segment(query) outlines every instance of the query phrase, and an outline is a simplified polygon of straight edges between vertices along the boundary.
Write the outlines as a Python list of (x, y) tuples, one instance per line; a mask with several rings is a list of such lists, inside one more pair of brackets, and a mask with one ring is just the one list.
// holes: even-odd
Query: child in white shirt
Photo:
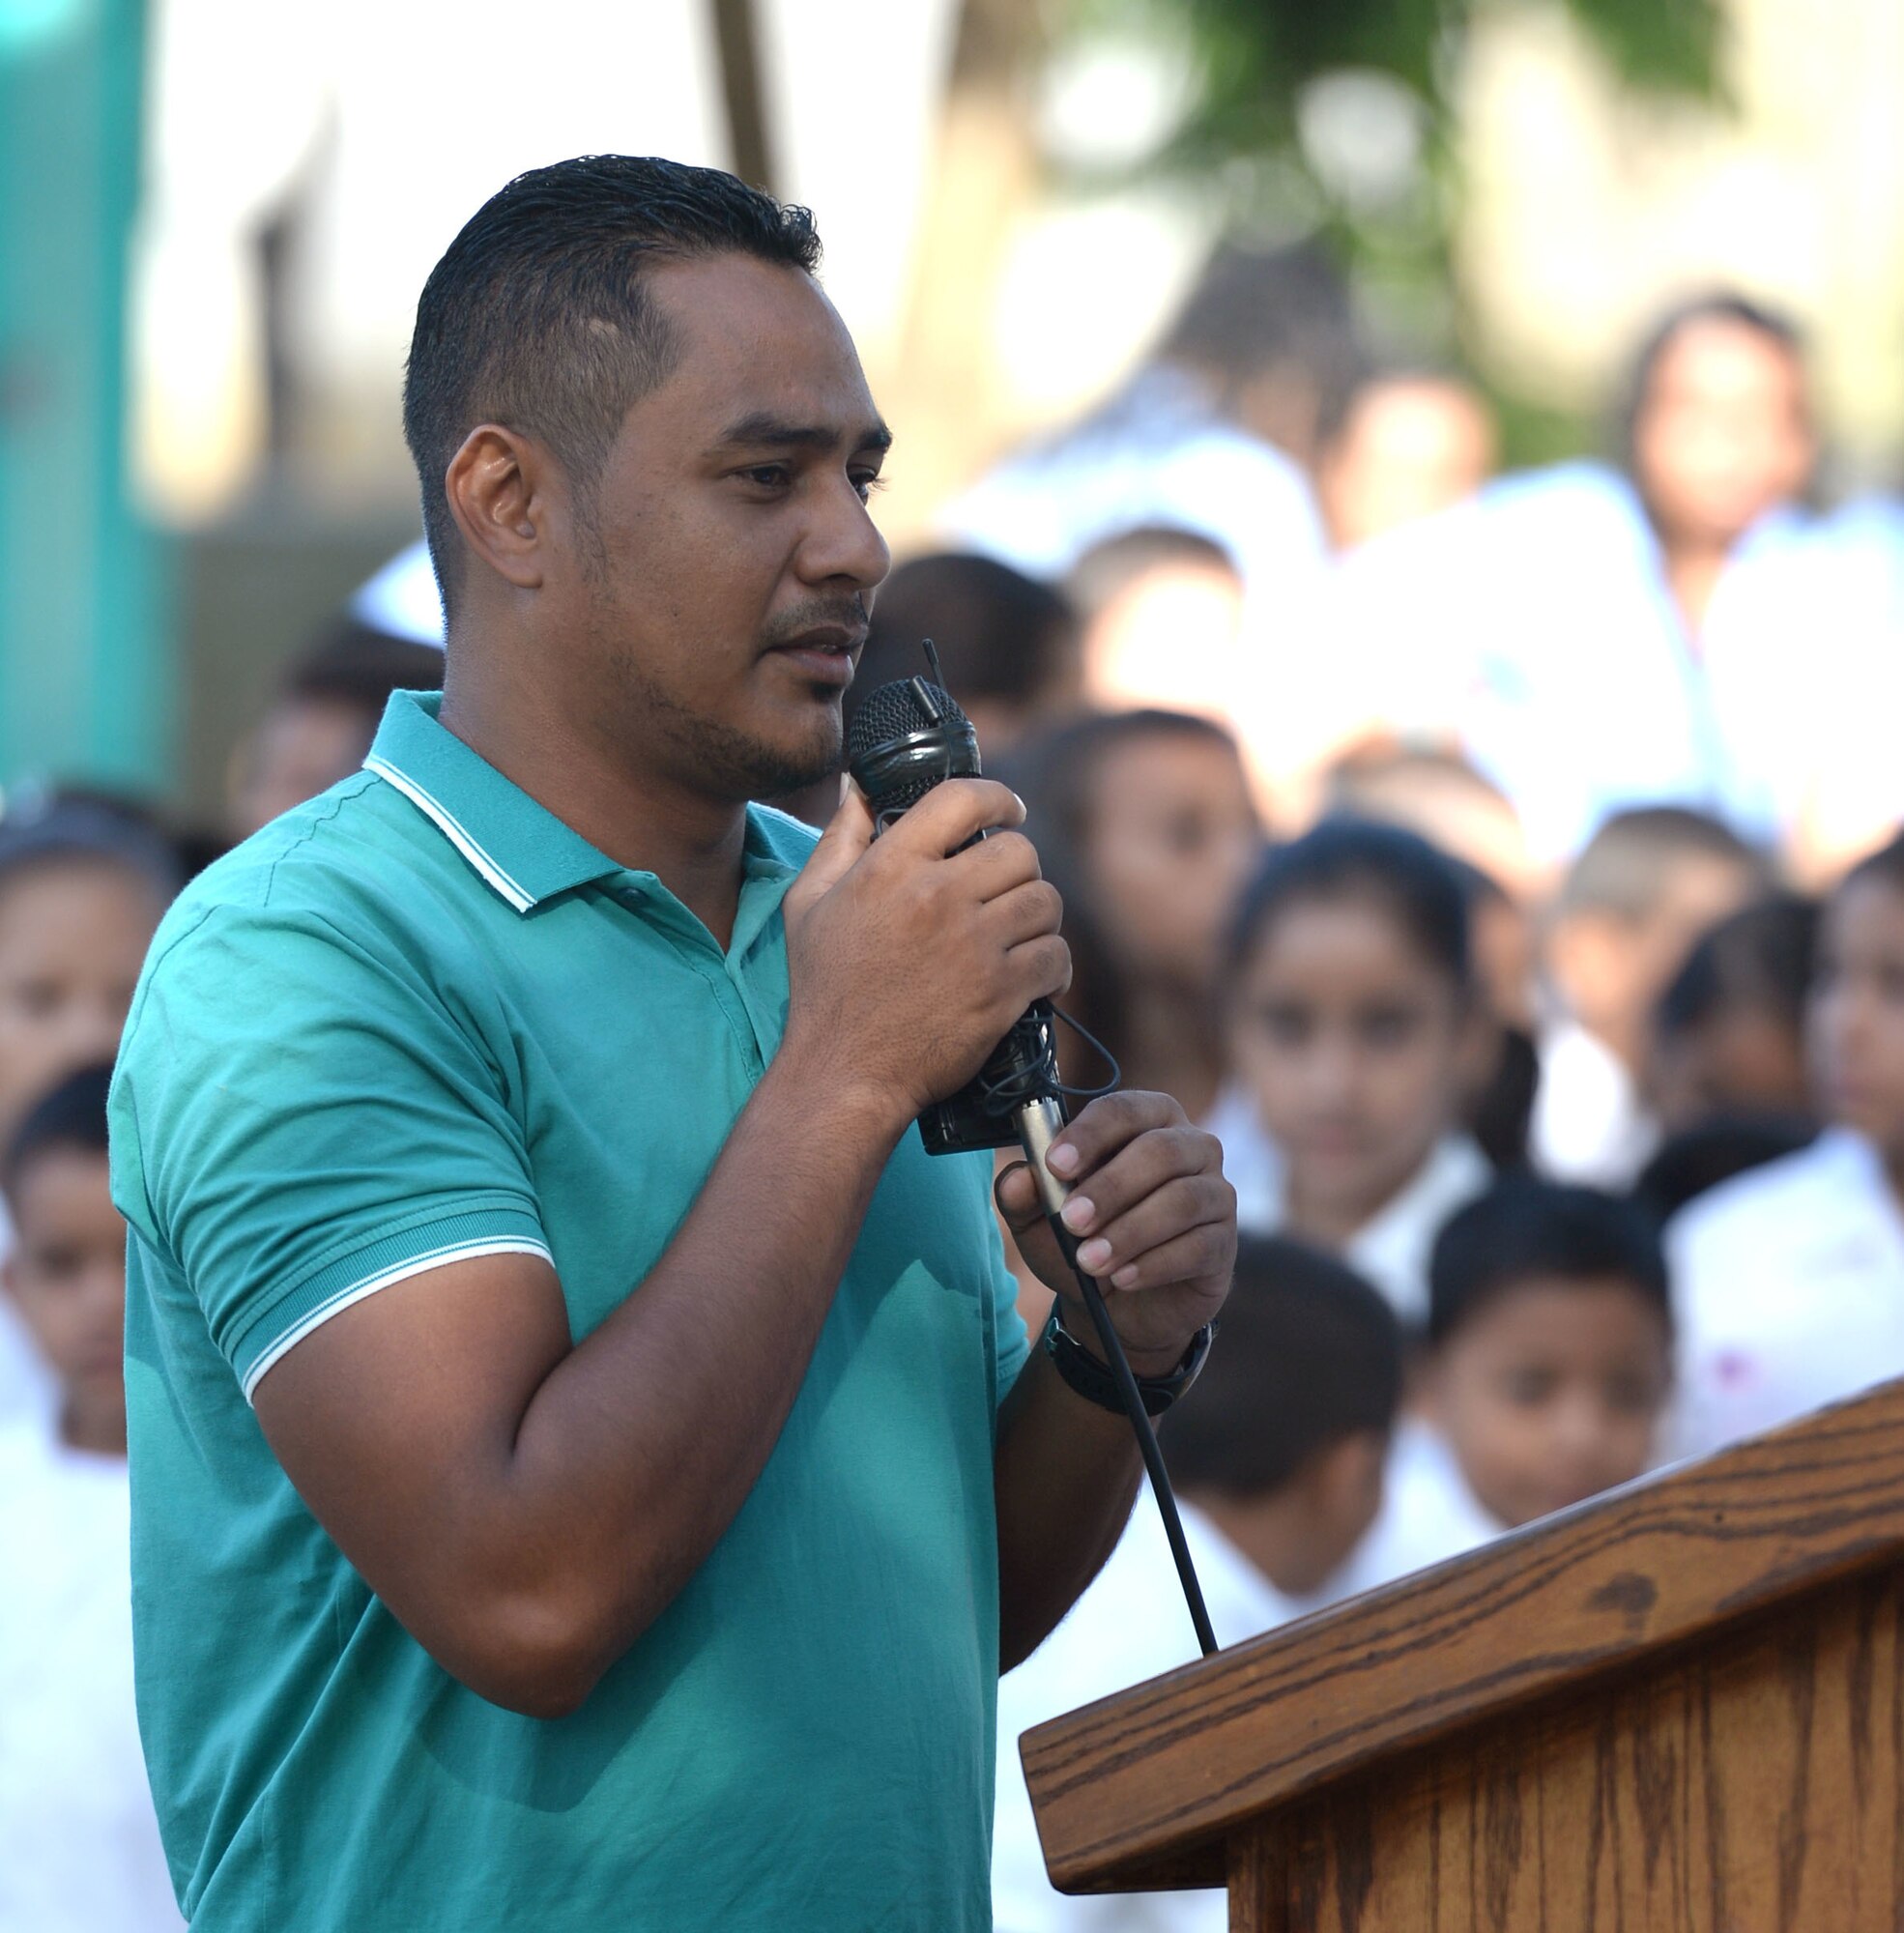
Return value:
[(1659, 1131), (1640, 1088), (1657, 1003), (1695, 942), (1707, 930), (1758, 896), (1768, 883), (1765, 863), (1729, 827), (1708, 815), (1677, 805), (1615, 812), (1595, 833), (1567, 875), (1544, 942), (1545, 974), (1561, 1011), (1541, 1039), (1542, 1074), (1531, 1129), (1534, 1166), (1556, 1178), (1614, 1189), (1630, 1187), (1658, 1143)]
[[(0, 822), (0, 1149), (6, 1145), (28, 1105), (72, 1068), (113, 1056), (149, 940), (178, 881), (175, 855), (159, 836), (137, 822), (92, 802), (57, 799), (42, 808), (12, 809)], [(7, 1298), (0, 1295), (0, 1427), (42, 1413), (54, 1397), (43, 1366)], [(0, 1259), (11, 1246), (7, 1213), (0, 1205)]]
[(1668, 1229), (1684, 1341), (1684, 1379), (1674, 1438), (1681, 1455), (1704, 1454), (1904, 1370), (1904, 836), (1854, 867), (1826, 906), (1806, 1020), (1818, 1105), (1832, 1125), (1810, 1147), (1739, 1177), (1692, 1202)]
[(1460, 1124), (1465, 1103), (1496, 1044), (1477, 992), (1471, 964), (1469, 911), (1461, 879), (1447, 858), (1413, 831), (1370, 822), (1331, 820), (1267, 855), (1243, 895), (1232, 932), (1226, 1005), (1233, 1089), (1211, 1125), (1225, 1144), (1226, 1173), (1237, 1189), (1242, 1226), (1285, 1233), (1340, 1255), (1384, 1292), (1405, 1323), (1418, 1330), (1427, 1313), (1426, 1270), (1430, 1244), (1448, 1214), (1486, 1187), (1493, 1170)]
[(1421, 1367), (1419, 1414), (1399, 1435), (1384, 1513), (1351, 1567), (1354, 1588), (1366, 1589), (1460, 1553), (1501, 1533), (1640, 1476), (1651, 1464), (1671, 1381), (1672, 1327), (1664, 1260), (1652, 1221), (1636, 1204), (1596, 1192), (1515, 1175), (1457, 1213), (1437, 1240), (1431, 1264), (1428, 1348)]
[[(1339, 1262), (1283, 1239), (1244, 1237), (1219, 1340), (1197, 1388), (1163, 1421), (1162, 1440), (1178, 1489), (1186, 1534), (1219, 1642), (1233, 1645), (1334, 1600), (1336, 1573), (1376, 1512), (1386, 1442), (1400, 1393), (1400, 1330), (1380, 1295)], [(1033, 1725), (1196, 1659), (1197, 1644), (1154, 1501), (1145, 1493), (1108, 1565), (1052, 1637), (1000, 1684), (994, 1894), (997, 1933), (1221, 1933), (1228, 1921), (1223, 1893), (1207, 1891), (1067, 1898), (1049, 1886), (1023, 1775), (1017, 1741)]]
[(108, 1192), (105, 1100), (110, 1071), (101, 1066), (69, 1078), (25, 1115), (1, 1171), (15, 1225), (16, 1243), (0, 1275), (10, 1300), (54, 1375), (57, 1404), (52, 1418), (19, 1420), (0, 1434), (0, 1550), (6, 1551), (7, 1586), (0, 1594), (0, 1927), (43, 1933), (150, 1933), (183, 1926), (159, 1839), (136, 1725), (132, 1675), (123, 1347), (125, 1232)]

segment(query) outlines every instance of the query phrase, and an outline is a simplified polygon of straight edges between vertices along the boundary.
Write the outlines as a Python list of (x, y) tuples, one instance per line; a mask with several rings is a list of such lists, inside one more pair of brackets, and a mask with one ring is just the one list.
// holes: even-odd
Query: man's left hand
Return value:
[[(1197, 1331), (1215, 1317), (1229, 1288), (1236, 1250), (1236, 1197), (1222, 1171), (1221, 1146), (1214, 1137), (1191, 1125), (1176, 1101), (1158, 1092), (1118, 1092), (1092, 1101), (1055, 1139), (1050, 1156), (1052, 1172), (1073, 1190), (1062, 1219), (1079, 1241), (1079, 1264), (1098, 1282), (1137, 1375), (1167, 1376), (1177, 1367)], [(1000, 1172), (994, 1195), (1027, 1264), (1064, 1300), (1066, 1328), (1091, 1347), (1094, 1330), (1047, 1219), (1029, 1167), (1019, 1162)]]

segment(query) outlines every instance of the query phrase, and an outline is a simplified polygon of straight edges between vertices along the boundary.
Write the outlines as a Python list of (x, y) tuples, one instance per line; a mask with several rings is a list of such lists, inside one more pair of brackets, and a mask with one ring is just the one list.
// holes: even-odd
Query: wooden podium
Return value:
[(1904, 1381), (1557, 1515), (1475, 1552), (1041, 1726), (1024, 1737), (1022, 1751), (1053, 1883), (1071, 1892), (1228, 1885), (1231, 1928), (1264, 1933), (1860, 1933), (1904, 1929)]

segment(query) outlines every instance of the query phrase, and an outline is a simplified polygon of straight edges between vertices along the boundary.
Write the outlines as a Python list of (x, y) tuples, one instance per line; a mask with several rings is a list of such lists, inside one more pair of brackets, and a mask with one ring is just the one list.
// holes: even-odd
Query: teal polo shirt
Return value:
[(498, 1709), (449, 1676), (409, 1636), (313, 1518), (274, 1459), (248, 1401), (262, 1375), (331, 1315), (458, 1256), (522, 1250), (552, 1258), (578, 1342), (640, 1286), (682, 1220), (780, 1039), (790, 998), (780, 902), (814, 835), (776, 812), (750, 808), (738, 917), (727, 951), (652, 876), (615, 865), (439, 725), (432, 696), (396, 696), (363, 772), (270, 825), (193, 882), (159, 928), (131, 1010), (111, 1101), (113, 1193), (130, 1225), (127, 1330), (137, 1704), (162, 1831), (181, 1902), (199, 1933), (570, 1933), (987, 1928), (998, 1603), (992, 1480), (995, 1415), (1026, 1347), (991, 1210), (986, 1158), (931, 1159), (909, 1131), (883, 1173), (781, 1437), (738, 1515), (676, 1601), (570, 1717), (541, 1721)]

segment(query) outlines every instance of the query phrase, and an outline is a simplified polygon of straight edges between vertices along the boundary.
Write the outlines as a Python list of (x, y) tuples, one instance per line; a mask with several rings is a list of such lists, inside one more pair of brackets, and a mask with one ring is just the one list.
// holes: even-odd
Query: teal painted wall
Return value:
[(38, 778), (162, 791), (172, 778), (172, 681), (162, 600), (162, 549), (130, 504), (127, 456), (127, 334), (129, 245), (139, 182), (144, 0), (0, 0), (0, 788)]

